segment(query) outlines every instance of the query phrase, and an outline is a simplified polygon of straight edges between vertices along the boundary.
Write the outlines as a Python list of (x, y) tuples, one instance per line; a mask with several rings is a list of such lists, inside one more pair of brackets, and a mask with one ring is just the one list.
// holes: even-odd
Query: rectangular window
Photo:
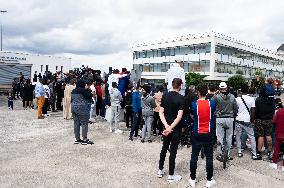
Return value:
[(41, 65), (41, 72), (43, 72), (43, 65)]
[(143, 53), (142, 57), (145, 58), (147, 57), (147, 51), (143, 51)]
[(170, 52), (171, 57), (172, 56), (175, 56), (175, 48), (172, 48)]
[(63, 66), (61, 66), (61, 72), (63, 72)]
[(169, 48), (167, 49), (166, 50), (166, 56), (170, 56), (171, 49)]
[(166, 55), (166, 54), (165, 50), (161, 50), (161, 57), (167, 56)]
[(184, 65), (184, 70), (185, 72), (189, 72), (189, 63), (185, 62)]
[(161, 72), (161, 64), (159, 63), (155, 63), (154, 66), (154, 72)]
[(56, 72), (58, 70), (58, 66), (56, 66)]
[(48, 71), (48, 65), (46, 65), (46, 71)]

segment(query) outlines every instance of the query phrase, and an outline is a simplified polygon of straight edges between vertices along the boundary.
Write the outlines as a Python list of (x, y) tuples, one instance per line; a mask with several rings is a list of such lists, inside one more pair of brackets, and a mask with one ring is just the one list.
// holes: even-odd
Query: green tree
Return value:
[(197, 86), (199, 83), (203, 82), (205, 77), (207, 76), (203, 75), (202, 75), (198, 73), (189, 72), (191, 73), (186, 73), (185, 77), (186, 83), (188, 86), (191, 85)]
[(243, 71), (238, 69), (236, 72), (236, 74), (243, 75)]
[(240, 89), (246, 82), (245, 78), (241, 75), (237, 75), (230, 77), (228, 80), (228, 84), (236, 90)]
[(264, 85), (265, 85), (265, 78), (261, 76), (257, 76), (256, 78), (252, 80), (251, 86), (257, 90), (258, 92), (260, 88)]
[(255, 72), (255, 76), (262, 76), (263, 74), (261, 70), (259, 69), (258, 68)]

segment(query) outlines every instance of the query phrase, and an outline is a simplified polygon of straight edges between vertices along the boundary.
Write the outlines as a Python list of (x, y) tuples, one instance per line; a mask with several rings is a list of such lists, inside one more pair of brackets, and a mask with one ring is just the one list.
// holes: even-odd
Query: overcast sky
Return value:
[(214, 31), (226, 34), (241, 40), (247, 41), (263, 47), (275, 50), (284, 42), (284, 0), (204, 0), (200, 1), (194, 0), (0, 0), (0, 9), (9, 11), (1, 17), (4, 33), (3, 46), (4, 50), (17, 51), (24, 51), (34, 53), (64, 55), (72, 58), (73, 67), (82, 64), (88, 64), (95, 68), (104, 68), (111, 66), (118, 68), (125, 66), (131, 67), (132, 55), (130, 45), (137, 41), (146, 41), (192, 33), (194, 34)]

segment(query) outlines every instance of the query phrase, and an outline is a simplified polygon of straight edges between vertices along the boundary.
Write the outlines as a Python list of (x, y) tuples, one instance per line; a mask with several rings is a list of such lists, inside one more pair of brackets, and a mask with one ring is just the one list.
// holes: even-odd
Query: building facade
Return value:
[(2, 62), (12, 64), (12, 63), (19, 64), (25, 64), (32, 65), (31, 68), (31, 74), (32, 76), (35, 72), (43, 74), (46, 71), (56, 72), (57, 71), (67, 72), (70, 70), (71, 66), (71, 58), (42, 55), (31, 54), (27, 53), (9, 52), (5, 51), (1, 51), (0, 54), (0, 62)]
[(172, 63), (177, 59), (182, 59), (185, 72), (196, 72), (206, 76), (205, 80), (214, 80), (227, 81), (227, 79), (237, 73), (241, 73), (248, 79), (253, 78), (256, 71), (261, 71), (265, 77), (271, 77), (282, 78), (284, 75), (284, 57), (272, 51), (255, 46), (255, 45), (246, 43), (221, 34), (212, 32), (199, 35), (190, 35), (182, 36), (170, 39), (152, 42), (135, 44), (132, 48), (133, 54), (133, 69), (137, 72), (141, 72), (141, 78), (142, 82), (146, 82), (164, 83), (166, 75), (171, 63)]

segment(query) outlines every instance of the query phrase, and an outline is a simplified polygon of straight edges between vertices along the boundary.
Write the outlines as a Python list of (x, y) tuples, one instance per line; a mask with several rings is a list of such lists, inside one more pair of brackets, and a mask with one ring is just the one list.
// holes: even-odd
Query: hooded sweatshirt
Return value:
[(238, 106), (236, 101), (234, 95), (230, 94), (224, 95), (226, 94), (219, 94), (213, 97), (213, 99), (216, 103), (216, 114), (215, 112), (216, 118), (232, 118), (236, 116), (238, 112)]
[(275, 110), (275, 105), (274, 98), (272, 98), (268, 96), (266, 91), (266, 87), (262, 87), (260, 90), (259, 96), (256, 100), (255, 102), (256, 110), (256, 119), (267, 120), (272, 120)]
[(156, 106), (155, 99), (151, 96), (149, 95), (151, 94), (147, 94), (147, 96), (143, 97), (142, 100), (142, 115), (145, 116), (152, 116), (154, 115), (154, 111), (153, 111)]
[(85, 88), (85, 81), (83, 80), (78, 80), (76, 84), (76, 87), (73, 91), (72, 89), (71, 98), (71, 107), (72, 113), (81, 114), (85, 115), (86, 113), (88, 116), (88, 101), (92, 99), (92, 93), (91, 93), (86, 89)]
[(256, 110), (256, 119), (267, 120), (272, 120), (275, 111), (275, 107), (274, 100), (270, 98), (266, 97), (258, 97), (255, 102)]
[(122, 100), (123, 100), (122, 96), (120, 92), (117, 88), (112, 88), (110, 91), (110, 98), (111, 106), (120, 106)]

